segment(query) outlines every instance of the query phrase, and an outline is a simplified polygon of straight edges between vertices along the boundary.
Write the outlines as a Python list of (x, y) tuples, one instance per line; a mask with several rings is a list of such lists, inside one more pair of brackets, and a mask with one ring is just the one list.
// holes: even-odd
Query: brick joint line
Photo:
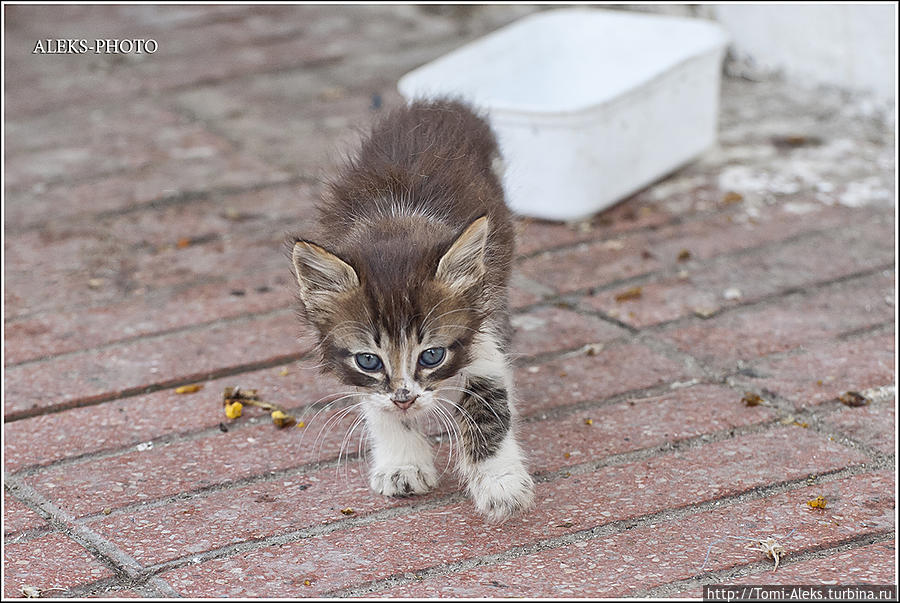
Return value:
[[(701, 589), (704, 585), (719, 584), (728, 584), (729, 580), (759, 573), (771, 571), (772, 561), (757, 561), (740, 566), (710, 572), (697, 576), (672, 582), (649, 589), (638, 590), (628, 593), (628, 597), (659, 598), (673, 595), (694, 588)], [(795, 553), (793, 552), (783, 557), (778, 567), (788, 567), (794, 564), (809, 560), (826, 558), (836, 554), (877, 543), (894, 541), (894, 531), (879, 531), (866, 533), (842, 540), (834, 544), (818, 547), (811, 547)]]
[[(618, 520), (569, 534), (545, 539), (512, 548), (500, 553), (467, 559), (457, 562), (435, 566), (414, 572), (407, 572), (349, 587), (334, 590), (321, 595), (325, 597), (362, 597), (383, 589), (402, 585), (420, 580), (454, 573), (482, 566), (493, 565), (534, 553), (563, 547), (579, 541), (586, 541), (617, 534), (636, 528), (656, 523), (674, 521), (706, 511), (723, 508), (723, 504), (729, 507), (798, 489), (808, 485), (808, 477), (748, 489), (739, 493), (641, 515), (637, 517)], [(817, 476), (817, 483), (825, 483), (858, 474), (869, 472), (865, 466), (855, 465)]]
[(49, 523), (53, 530), (64, 535), (85, 549), (103, 565), (113, 571), (116, 577), (120, 579), (131, 580), (140, 575), (144, 568), (140, 563), (94, 531), (79, 523), (70, 515), (62, 510), (24, 481), (14, 476), (4, 475), (4, 488), (8, 494), (34, 511)]

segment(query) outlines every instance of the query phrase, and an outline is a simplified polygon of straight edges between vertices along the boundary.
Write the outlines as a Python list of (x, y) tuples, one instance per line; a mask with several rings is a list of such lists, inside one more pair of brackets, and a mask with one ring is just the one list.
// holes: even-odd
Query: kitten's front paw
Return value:
[(526, 510), (531, 507), (534, 501), (534, 482), (523, 466), (512, 471), (498, 475), (490, 474), (483, 474), (470, 484), (469, 489), (474, 501), (477, 510), (485, 516), (489, 523), (502, 523), (515, 514)]
[(373, 490), (385, 496), (400, 497), (427, 493), (437, 484), (438, 478), (437, 472), (433, 466), (422, 467), (415, 465), (405, 465), (374, 470), (370, 476), (370, 485)]

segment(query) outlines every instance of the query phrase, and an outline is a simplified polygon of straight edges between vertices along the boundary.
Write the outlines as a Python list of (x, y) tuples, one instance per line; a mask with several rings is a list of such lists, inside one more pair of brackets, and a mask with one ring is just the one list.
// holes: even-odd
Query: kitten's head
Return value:
[(427, 411), (438, 397), (446, 397), (439, 384), (454, 376), (470, 362), (470, 346), (484, 319), (485, 250), (489, 225), (487, 217), (480, 217), (448, 244), (428, 247), (422, 236), (416, 243), (405, 237), (380, 236), (377, 241), (359, 241), (342, 257), (310, 241), (295, 239), (292, 255), (301, 306), (307, 321), (317, 329), (324, 368), (346, 384), (356, 386), (370, 394), (374, 405), (384, 411), (405, 413), (411, 416)]

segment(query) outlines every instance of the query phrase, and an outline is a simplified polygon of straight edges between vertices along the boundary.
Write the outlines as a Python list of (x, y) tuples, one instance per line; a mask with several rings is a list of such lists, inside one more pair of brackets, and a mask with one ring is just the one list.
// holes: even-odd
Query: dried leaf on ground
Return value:
[(599, 352), (603, 350), (605, 344), (599, 343), (586, 344), (582, 349), (587, 356), (596, 356)]
[(615, 301), (620, 303), (626, 301), (642, 298), (642, 286), (636, 286), (619, 293), (615, 297)]
[(719, 309), (715, 307), (704, 307), (697, 307), (693, 308), (693, 313), (697, 316), (701, 318), (709, 318), (715, 314)]
[(225, 387), (223, 393), (223, 402), (227, 416), (232, 419), (240, 417), (244, 406), (252, 406), (260, 408), (269, 412), (274, 425), (279, 428), (289, 427), (296, 424), (300, 427), (305, 427), (305, 423), (297, 421), (296, 417), (290, 414), (281, 406), (261, 400), (257, 389), (246, 389), (239, 387)]
[(732, 301), (740, 299), (742, 296), (742, 291), (734, 286), (723, 291), (723, 297), (725, 300)]
[(288, 427), (296, 423), (296, 419), (292, 416), (288, 414), (281, 410), (276, 410), (271, 413), (271, 417), (275, 426), (281, 428)]
[(745, 393), (741, 400), (745, 406), (751, 407), (760, 405), (765, 404), (765, 400), (757, 394), (750, 392), (745, 392)]
[(203, 388), (203, 384), (193, 384), (189, 385), (181, 386), (175, 389), (175, 394), (185, 394), (194, 393), (199, 391)]
[(223, 396), (223, 403), (227, 405), (235, 401), (259, 401), (258, 391), (255, 389), (243, 389), (239, 387), (229, 387), (224, 387)]
[(41, 598), (41, 590), (33, 586), (27, 585), (22, 587), (22, 594), (27, 598)]
[(772, 537), (768, 537), (768, 538), (755, 541), (747, 546), (748, 549), (764, 552), (769, 559), (774, 559), (775, 563), (773, 571), (776, 571), (781, 557), (785, 554), (785, 549), (781, 544)]
[(844, 404), (850, 407), (860, 407), (869, 404), (869, 400), (858, 392), (852, 391), (847, 391), (839, 396), (839, 400)]
[(233, 402), (225, 406), (225, 413), (228, 418), (233, 419), (239, 418), (242, 414), (243, 404), (240, 402)]
[(827, 501), (823, 496), (818, 496), (814, 499), (810, 500), (806, 503), (809, 507), (819, 509), (825, 509), (827, 505)]

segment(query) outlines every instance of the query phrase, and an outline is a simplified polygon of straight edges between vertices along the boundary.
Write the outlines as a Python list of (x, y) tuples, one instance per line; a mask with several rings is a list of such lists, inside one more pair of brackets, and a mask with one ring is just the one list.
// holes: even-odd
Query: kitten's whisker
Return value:
[(320, 429), (315, 442), (314, 443), (314, 452), (318, 446), (317, 459), (317, 463), (321, 458), (321, 453), (325, 440), (323, 433), (327, 436), (327, 430), (345, 417), (345, 416), (366, 402), (363, 401), (340, 410), (328, 418)]
[[(463, 387), (447, 386), (437, 389), (442, 390), (458, 391), (471, 396), (482, 402), (484, 406), (488, 408), (497, 420), (498, 422), (502, 422), (496, 411), (492, 407), (483, 397)], [(482, 442), (486, 444), (487, 442), (480, 425), (472, 416), (472, 415), (458, 404), (452, 403), (454, 407), (464, 413), (468, 417), (471, 424), (478, 432), (482, 439)]]
[[(362, 414), (359, 414), (350, 427), (342, 440), (338, 458), (338, 463), (337, 467), (341, 468), (341, 461), (345, 448), (349, 443), (356, 428), (363, 422), (364, 418)], [(349, 458), (344, 456), (344, 462), (343, 471), (345, 485), (349, 487)]]
[[(311, 403), (304, 406), (303, 412), (299, 418), (305, 420), (311, 421), (315, 419), (318, 414), (334, 405), (336, 403), (344, 399), (360, 395), (367, 395), (357, 391), (351, 392), (339, 392), (326, 395)], [(323, 402), (324, 403), (311, 419), (306, 419), (306, 415)]]
[(480, 309), (473, 307), (466, 307), (462, 308), (459, 308), (448, 311), (436, 316), (427, 322), (423, 320), (423, 330), (428, 330), (431, 323), (443, 317), (454, 313), (471, 311), (469, 312), (478, 312)]
[(328, 363), (322, 362), (321, 363), (314, 365), (309, 366), (298, 363), (295, 367), (301, 370), (317, 370), (328, 365), (326, 364)]
[[(447, 433), (448, 445), (448, 457), (444, 467), (438, 479), (442, 478), (446, 473), (452, 462), (453, 450), (452, 440), (453, 436), (451, 432), (445, 416), (444, 416), (440, 407), (436, 405), (431, 409), (441, 426), (441, 431)], [(443, 437), (441, 440), (441, 444), (443, 444)]]
[(482, 402), (485, 407), (493, 414), (497, 421), (502, 423), (502, 420), (490, 404), (483, 397), (476, 393), (468, 389), (460, 387), (454, 388), (449, 386), (446, 388), (440, 388), (443, 389), (455, 389), (468, 395), (473, 397)]
[(333, 337), (340, 333), (348, 332), (349, 333), (355, 333), (367, 340), (372, 334), (370, 327), (362, 322), (347, 320), (339, 323), (330, 329), (328, 333), (322, 336), (320, 340), (315, 347), (321, 352), (323, 346), (328, 339)]
[(479, 333), (483, 332), (479, 329), (475, 329), (463, 325), (455, 324), (450, 325), (443, 325), (429, 330), (432, 332), (438, 332), (445, 329), (462, 329), (471, 331), (474, 333)]
[[(487, 439), (478, 423), (467, 410), (451, 400), (446, 398), (437, 398), (449, 404), (460, 412), (461, 416), (468, 421), (468, 423), (472, 426), (472, 430), (478, 434), (485, 445), (487, 444)], [(449, 388), (439, 388), (438, 392), (441, 389), (451, 389)]]
[(422, 320), (423, 330), (429, 324), (428, 320), (429, 316), (433, 313), (442, 302), (444, 300), (440, 300), (434, 304)]
[[(453, 450), (453, 440), (455, 436), (457, 446), (459, 446), (459, 441), (460, 435), (459, 428), (454, 418), (450, 415), (448, 411), (439, 405), (435, 405), (434, 408), (441, 418), (442, 422), (447, 426), (448, 440), (448, 459), (443, 472), (441, 474), (441, 478), (448, 471), (452, 464)], [(435, 398), (439, 400), (448, 402), (450, 401), (442, 398)]]
[[(338, 397), (328, 402), (314, 414), (311, 418), (307, 419), (305, 417), (308, 410), (323, 400), (324, 400), (336, 394), (331, 394), (322, 398), (311, 404), (306, 406), (298, 419), (307, 422), (311, 426), (319, 415), (329, 409), (337, 403), (343, 400), (357, 396), (366, 395), (360, 392), (343, 392)], [(300, 445), (302, 446), (303, 441), (308, 431), (304, 431), (301, 436)], [(314, 442), (314, 448), (316, 443)]]
[[(302, 420), (311, 426), (319, 414), (327, 410), (339, 401), (356, 396), (366, 395), (360, 392), (342, 392), (338, 394), (330, 394), (319, 399), (312, 403), (305, 406), (297, 419)], [(306, 414), (320, 402), (335, 395), (340, 396), (327, 403), (310, 418), (306, 420)], [(307, 432), (306, 430), (301, 434), (300, 447)]]

